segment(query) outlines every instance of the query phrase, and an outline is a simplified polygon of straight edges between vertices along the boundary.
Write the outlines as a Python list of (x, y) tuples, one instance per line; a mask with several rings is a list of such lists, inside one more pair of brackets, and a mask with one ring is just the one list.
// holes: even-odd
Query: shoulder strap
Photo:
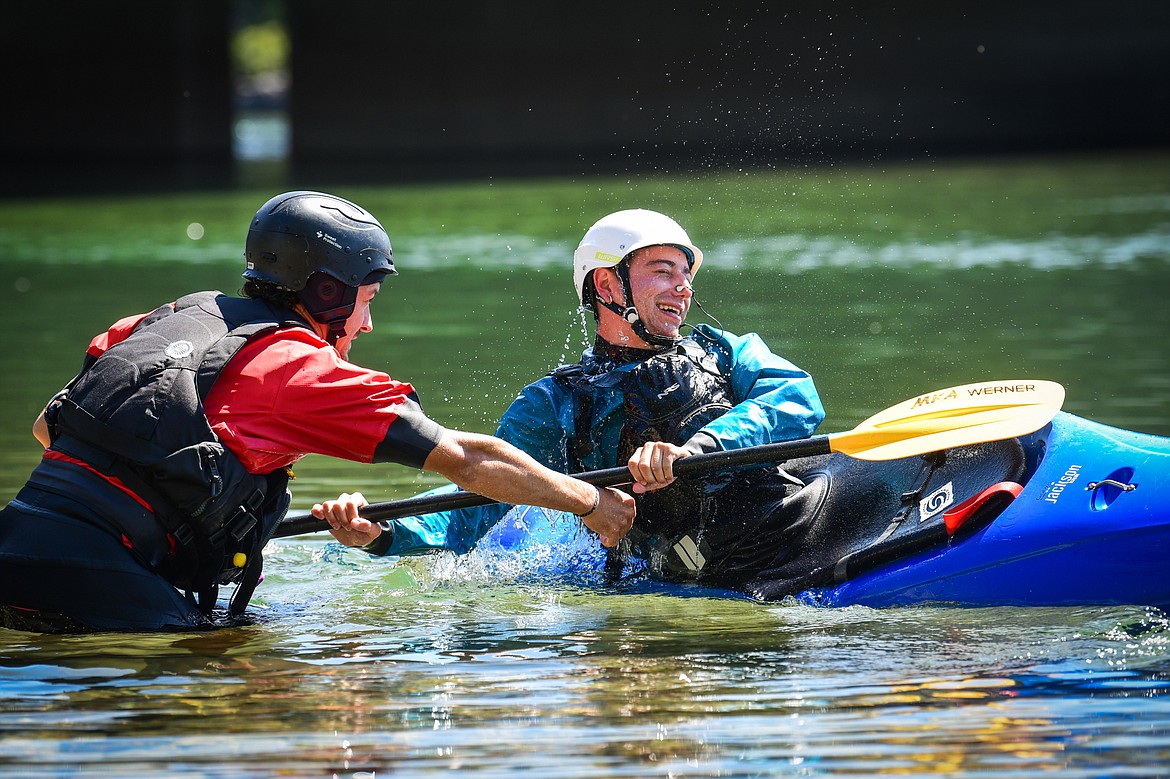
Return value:
[(595, 449), (590, 433), (593, 423), (593, 395), (583, 367), (579, 364), (560, 366), (547, 374), (569, 391), (573, 402), (574, 432), (572, 444), (568, 448), (570, 471), (577, 472), (584, 470), (583, 462)]
[(197, 370), (196, 387), (201, 400), (205, 399), (213, 384), (232, 357), (252, 338), (263, 333), (279, 329), (294, 327), (308, 329), (308, 324), (291, 312), (277, 308), (262, 300), (228, 297), (218, 292), (194, 294), (181, 299), (180, 303), (196, 306), (214, 316), (222, 318), (229, 331), (208, 348)]

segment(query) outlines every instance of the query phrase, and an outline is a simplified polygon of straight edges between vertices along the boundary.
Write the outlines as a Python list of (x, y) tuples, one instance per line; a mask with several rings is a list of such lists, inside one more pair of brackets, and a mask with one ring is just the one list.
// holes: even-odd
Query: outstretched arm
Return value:
[(615, 489), (599, 489), (587, 483), (544, 467), (527, 454), (501, 439), (490, 436), (448, 430), (424, 463), (424, 468), (441, 474), (462, 488), (504, 503), (533, 505), (583, 515), (586, 526), (598, 533), (605, 547), (615, 546), (632, 526), (635, 510), (634, 499)]
[[(585, 526), (597, 533), (605, 546), (615, 546), (632, 526), (635, 511), (634, 500), (619, 490), (597, 488), (587, 483), (543, 467), (533, 458), (499, 438), (444, 429), (438, 444), (426, 459), (424, 469), (438, 472), (462, 488), (508, 504), (537, 505), (581, 515)], [(311, 513), (329, 522), (333, 536), (348, 546), (368, 546), (383, 533), (381, 526), (359, 517), (359, 510), (366, 500), (358, 493), (315, 505)]]

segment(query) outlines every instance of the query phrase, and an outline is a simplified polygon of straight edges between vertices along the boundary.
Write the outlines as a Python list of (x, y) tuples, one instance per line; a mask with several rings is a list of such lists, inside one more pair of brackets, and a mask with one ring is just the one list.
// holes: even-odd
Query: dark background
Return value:
[[(591, 3), (315, 0), (285, 0), (284, 13), (292, 48), (287, 108), (293, 140), (286, 176), (290, 183), (342, 181), (394, 182), (438, 178), (788, 166), (866, 160), (1166, 146), (1170, 140), (1170, 4), (1164, 0), (979, 2), (702, 3), (595, 0)], [(9, 4), (0, 28), (0, 70), (6, 106), (0, 128), (0, 193), (7, 196), (169, 187), (228, 187), (238, 180), (239, 164), (232, 156), (233, 78), (229, 54), (232, 0), (120, 0), (114, 3), (65, 2)]]

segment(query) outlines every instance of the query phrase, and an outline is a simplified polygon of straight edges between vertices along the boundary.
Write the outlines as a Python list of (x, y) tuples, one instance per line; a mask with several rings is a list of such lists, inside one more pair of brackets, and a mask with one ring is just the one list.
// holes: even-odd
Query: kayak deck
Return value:
[(1023, 439), (1028, 449), (1041, 454), (1020, 495), (989, 526), (939, 549), (907, 557), (842, 584), (801, 593), (801, 601), (824, 606), (862, 605), (880, 607), (936, 602), (973, 606), (1170, 605), (1170, 439), (1117, 429), (1061, 412), (1047, 427)]

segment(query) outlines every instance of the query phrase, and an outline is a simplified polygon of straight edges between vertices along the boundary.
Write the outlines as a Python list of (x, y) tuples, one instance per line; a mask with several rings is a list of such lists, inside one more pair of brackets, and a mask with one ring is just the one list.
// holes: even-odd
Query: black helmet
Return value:
[(296, 293), (314, 320), (335, 326), (335, 337), (353, 309), (357, 286), (381, 281), (386, 275), (397, 275), (388, 234), (374, 216), (356, 204), (332, 195), (311, 191), (292, 191), (272, 198), (260, 208), (252, 221), (246, 240), (244, 278)]
[(373, 215), (355, 204), (333, 195), (310, 191), (293, 191), (276, 196), (262, 206), (251, 223), (246, 242), (244, 278), (268, 283), (293, 292), (302, 291), (312, 273), (322, 272), (351, 287), (380, 280), (387, 275), (396, 275), (390, 240), (385, 230)]

